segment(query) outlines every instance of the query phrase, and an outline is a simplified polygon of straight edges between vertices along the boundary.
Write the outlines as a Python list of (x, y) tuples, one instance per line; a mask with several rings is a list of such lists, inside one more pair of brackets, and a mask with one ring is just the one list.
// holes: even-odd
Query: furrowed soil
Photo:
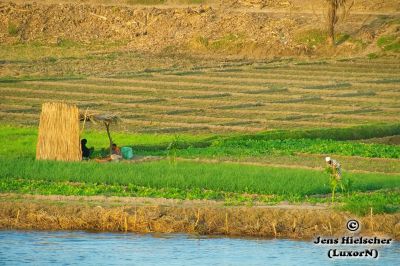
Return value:
[[(10, 68), (10, 76), (0, 78), (0, 89), (2, 96), (0, 100), (0, 120), (7, 123), (37, 125), (42, 103), (60, 100), (75, 104), (82, 110), (89, 108), (91, 112), (117, 112), (124, 121), (117, 130), (128, 130), (132, 132), (161, 133), (175, 133), (179, 132), (204, 133), (258, 132), (274, 129), (305, 129), (325, 127), (346, 127), (379, 123), (398, 123), (400, 84), (398, 77), (400, 66), (395, 58), (384, 58), (373, 60), (359, 58), (346, 61), (332, 60), (314, 60), (307, 62), (299, 60), (283, 60), (276, 62), (257, 62), (249, 63), (231, 62), (221, 67), (217, 64), (195, 68), (181, 68), (169, 63), (169, 67), (140, 70), (135, 64), (146, 59), (138, 59), (133, 55), (123, 53), (112, 59), (56, 59), (48, 62), (32, 60), (26, 64), (11, 60), (4, 69)], [(47, 73), (47, 75), (31, 76), (25, 74), (32, 73)], [(155, 64), (159, 62), (154, 57), (147, 60)], [(20, 71), (23, 67), (22, 75), (15, 75), (11, 73)], [(78, 75), (63, 74), (78, 71)]]
[(337, 26), (337, 45), (333, 48), (327, 45), (323, 1), (272, 0), (176, 1), (43, 1), (13, 1), (0, 3), (0, 121), (7, 123), (37, 125), (41, 103), (61, 100), (75, 104), (82, 110), (89, 108), (91, 112), (117, 112), (124, 120), (122, 130), (156, 133), (175, 133), (179, 132), (204, 133), (257, 132), (274, 129), (291, 129), (325, 127), (346, 127), (376, 123), (399, 123), (399, 38), (400, 6), (398, 1), (357, 1), (348, 14)]
[(0, 229), (70, 230), (111, 231), (145, 233), (157, 232), (168, 233), (182, 232), (206, 235), (249, 236), (275, 238), (310, 239), (317, 236), (338, 236), (346, 233), (346, 222), (351, 218), (356, 218), (362, 225), (360, 235), (388, 236), (400, 240), (400, 214), (371, 215), (366, 217), (355, 217), (349, 213), (333, 211), (326, 206), (290, 205), (239, 207), (227, 207), (218, 202), (208, 201), (187, 201), (138, 198), (47, 196), (39, 196), (8, 194), (0, 194)]

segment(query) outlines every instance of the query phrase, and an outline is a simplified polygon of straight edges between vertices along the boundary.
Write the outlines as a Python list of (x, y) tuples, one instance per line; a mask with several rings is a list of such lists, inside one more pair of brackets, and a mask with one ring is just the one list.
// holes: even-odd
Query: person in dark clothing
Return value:
[(82, 139), (81, 142), (82, 158), (82, 159), (86, 160), (89, 159), (90, 156), (93, 150), (93, 148), (90, 148), (90, 149), (86, 147), (87, 141), (86, 139)]

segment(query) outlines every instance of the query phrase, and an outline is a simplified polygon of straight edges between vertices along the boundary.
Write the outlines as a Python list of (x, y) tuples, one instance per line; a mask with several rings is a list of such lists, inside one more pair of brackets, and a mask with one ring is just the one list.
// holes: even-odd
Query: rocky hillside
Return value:
[(400, 3), (395, 0), (384, 1), (380, 0), (365, 1), (357, 1), (346, 18), (338, 24), (338, 46), (334, 50), (326, 45), (325, 22), (323, 1), (310, 0), (306, 1), (292, 0), (232, 0), (210, 1), (186, 1), (184, 6), (182, 1), (155, 1), (159, 5), (147, 6), (131, 4), (142, 1), (112, 1), (88, 0), (77, 3), (73, 1), (42, 1), (36, 2), (16, 1), (0, 4), (0, 43), (11, 44), (36, 42), (54, 44), (73, 42), (89, 44), (99, 42), (116, 42), (125, 48), (137, 51), (149, 51), (158, 53), (179, 51), (194, 54), (220, 55), (224, 56), (231, 55), (252, 58), (263, 58), (276, 56), (357, 54), (379, 52), (386, 48), (379, 44), (381, 38), (390, 38), (390, 43), (395, 49), (386, 49), (388, 53), (398, 51), (400, 20)]

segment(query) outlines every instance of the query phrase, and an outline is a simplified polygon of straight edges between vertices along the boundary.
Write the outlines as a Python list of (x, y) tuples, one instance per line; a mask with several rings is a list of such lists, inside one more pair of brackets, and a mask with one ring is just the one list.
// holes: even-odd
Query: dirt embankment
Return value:
[[(396, 30), (392, 21), (398, 18), (399, 5), (394, 1), (356, 1), (356, 6), (352, 9), (355, 14), (339, 25), (339, 31), (350, 36), (343, 39), (341, 45), (333, 52), (325, 47), (323, 33), (325, 20), (323, 14), (323, 6), (317, 1), (312, 0), (308, 1), (250, 0), (224, 0), (212, 5), (183, 6), (177, 5), (147, 6), (123, 5), (123, 1), (115, 6), (95, 4), (96, 1), (87, 1), (83, 4), (77, 4), (70, 1), (60, 4), (55, 4), (50, 1), (27, 3), (0, 3), (0, 43), (15, 43), (38, 42), (64, 45), (69, 42), (88, 44), (95, 42), (119, 42), (127, 49), (157, 53), (181, 51), (197, 54), (233, 55), (254, 58), (263, 58), (272, 56), (326, 54), (338, 53), (353, 54), (362, 52), (368, 46), (374, 43), (379, 36)], [(388, 13), (384, 18), (377, 14), (368, 14), (368, 11)]]
[[(329, 210), (323, 207), (313, 206), (285, 206), (227, 207), (214, 202), (193, 202), (169, 200), (123, 198), (81, 197), (61, 197), (2, 195), (0, 203), (0, 229), (69, 230), (113, 231), (142, 233), (157, 232), (169, 233), (180, 232), (208, 235), (249, 236), (301, 239), (309, 239), (319, 236), (338, 236), (349, 233), (346, 230), (346, 222), (351, 218), (355, 218), (354, 215)], [(400, 240), (400, 213), (391, 215), (376, 215), (356, 218), (361, 224), (361, 235), (376, 236), (384, 235)]]

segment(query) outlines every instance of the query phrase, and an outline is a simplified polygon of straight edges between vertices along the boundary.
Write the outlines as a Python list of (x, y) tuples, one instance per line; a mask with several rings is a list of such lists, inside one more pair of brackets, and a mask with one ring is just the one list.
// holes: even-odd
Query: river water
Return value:
[(376, 247), (379, 251), (379, 259), (364, 258), (328, 259), (327, 252), (332, 246), (315, 245), (310, 241), (275, 240), (214, 237), (204, 237), (181, 234), (153, 234), (91, 233), (79, 231), (0, 231), (0, 265), (19, 265), (23, 264), (44, 265), (197, 265), (327, 265), (400, 265), (400, 243), (395, 243), (385, 247)]

